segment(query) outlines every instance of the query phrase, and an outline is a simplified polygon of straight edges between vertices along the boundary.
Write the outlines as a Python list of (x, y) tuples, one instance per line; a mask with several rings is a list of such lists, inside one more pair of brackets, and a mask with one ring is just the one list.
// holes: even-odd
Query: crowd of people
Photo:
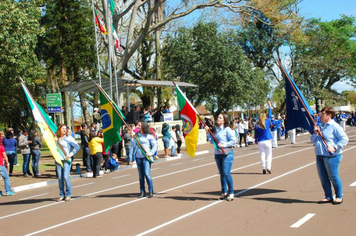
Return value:
[[(262, 174), (272, 174), (272, 149), (277, 148), (279, 139), (290, 137), (291, 143), (295, 144), (295, 138), (298, 128), (285, 132), (286, 120), (286, 115), (273, 114), (270, 101), (268, 101), (268, 113), (261, 112), (256, 123), (252, 118), (236, 118), (230, 121), (227, 115), (223, 114), (218, 115), (216, 122), (213, 117), (205, 119), (205, 124), (201, 124), (207, 133), (207, 138), (215, 147), (215, 161), (220, 175), (221, 193), (219, 200), (234, 201), (233, 179), (231, 175), (231, 170), (234, 160), (234, 148), (252, 145), (257, 145), (260, 152), (260, 158), (262, 170)], [(80, 134), (83, 154), (82, 158), (87, 171), (93, 174), (94, 179), (100, 177), (100, 170), (109, 173), (118, 169), (119, 161), (124, 160), (127, 165), (137, 164), (140, 193), (138, 197), (146, 197), (150, 198), (154, 196), (152, 178), (150, 173), (152, 162), (147, 156), (157, 158), (158, 142), (158, 134), (149, 109), (144, 109), (141, 119), (120, 129), (121, 141), (112, 145), (109, 149), (105, 148), (103, 134), (100, 124), (101, 120), (99, 110), (95, 109), (95, 122), (88, 127), (87, 124), (82, 124)], [(315, 146), (316, 161), (318, 173), (325, 195), (323, 199), (317, 203), (321, 204), (326, 203), (341, 204), (343, 201), (342, 182), (338, 174), (338, 170), (342, 157), (342, 148), (347, 145), (348, 138), (345, 132), (345, 124), (350, 116), (342, 112), (338, 115), (332, 107), (322, 108), (320, 115), (314, 113), (315, 128), (310, 140)], [(17, 148), (23, 156), (22, 172), (24, 177), (32, 176), (37, 177), (41, 176), (38, 166), (41, 155), (41, 142), (36, 132), (23, 129), (18, 138), (14, 134), (11, 128), (5, 133), (0, 131), (0, 173), (4, 180), (6, 195), (10, 196), (15, 194), (11, 188), (10, 177), (17, 162)], [(64, 125), (59, 125), (57, 130), (56, 137), (64, 151), (65, 157), (61, 163), (56, 163), (56, 173), (58, 178), (59, 196), (58, 201), (71, 201), (71, 192), (70, 173), (74, 156), (80, 148), (71, 134), (71, 130)], [(182, 128), (179, 124), (171, 127), (168, 123), (163, 123), (161, 132), (165, 158), (167, 158), (170, 147), (170, 156), (180, 155), (181, 146), (184, 141)], [(331, 186), (333, 187), (337, 198), (333, 199)], [(32, 156), (32, 174), (29, 166)], [(121, 153), (125, 148), (125, 158)]]

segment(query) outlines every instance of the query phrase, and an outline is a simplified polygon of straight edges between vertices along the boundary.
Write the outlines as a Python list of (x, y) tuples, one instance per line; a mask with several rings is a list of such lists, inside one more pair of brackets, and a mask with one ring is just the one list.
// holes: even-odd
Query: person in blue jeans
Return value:
[[(321, 122), (320, 126), (314, 126), (314, 133), (311, 137), (311, 141), (315, 146), (316, 162), (319, 178), (324, 192), (325, 198), (319, 201), (318, 204), (331, 203), (335, 205), (341, 204), (343, 201), (343, 191), (342, 182), (339, 176), (339, 167), (342, 157), (342, 148), (346, 146), (349, 140), (342, 127), (335, 122), (334, 119), (336, 113), (333, 107), (324, 107), (321, 111), (320, 115)], [(336, 197), (333, 199), (331, 184), (333, 185)], [(323, 138), (327, 144), (324, 143)]]
[[(233, 180), (231, 174), (231, 170), (233, 163), (234, 159), (234, 155), (233, 148), (236, 144), (236, 139), (234, 131), (229, 127), (229, 117), (225, 114), (219, 114), (217, 120), (217, 126), (216, 131), (212, 134), (215, 136), (215, 140), (209, 132), (208, 134), (208, 140), (215, 145), (215, 160), (217, 167), (219, 171), (221, 184), (221, 195), (218, 200), (223, 200), (225, 199), (230, 202), (234, 200), (234, 195)], [(209, 131), (209, 127), (205, 126), (206, 131)]]
[(21, 153), (23, 156), (23, 176), (25, 177), (32, 176), (32, 175), (29, 169), (30, 150), (29, 144), (32, 142), (29, 140), (28, 139), (28, 130), (26, 129), (24, 129), (19, 137), (18, 146), (20, 149)]
[[(60, 124), (57, 130), (56, 135), (59, 143), (62, 147), (65, 155), (64, 160), (62, 160), (62, 166), (56, 162), (56, 170), (58, 178), (59, 190), (60, 196), (57, 200), (58, 202), (65, 200), (66, 202), (71, 200), (71, 191), (70, 172), (72, 163), (71, 162), (71, 158), (76, 154), (79, 149), (79, 146), (75, 140), (72, 136), (67, 136), (67, 128), (65, 124)], [(64, 183), (66, 186), (66, 191), (64, 191)]]
[[(8, 169), (9, 165), (8, 158), (7, 158), (5, 150), (3, 146), (0, 146), (0, 174), (4, 180), (5, 191), (7, 196), (15, 195), (14, 191), (11, 188), (10, 179), (8, 173)], [(2, 194), (0, 190), (0, 192), (0, 197)], [(5, 166), (4, 164), (5, 162)]]
[(39, 172), (39, 162), (41, 154), (41, 150), (40, 149), (42, 145), (42, 144), (38, 137), (37, 136), (37, 132), (33, 131), (31, 131), (31, 136), (30, 138), (31, 142), (29, 146), (30, 146), (32, 159), (32, 169), (34, 177), (38, 177), (42, 175)]
[(163, 136), (162, 139), (164, 146), (165, 159), (166, 158), (168, 158), (168, 149), (170, 145), (170, 143), (171, 135), (169, 131), (170, 127), (169, 124), (165, 123), (162, 126), (162, 131), (161, 131)]
[(136, 139), (134, 139), (133, 146), (133, 155), (136, 159), (137, 168), (139, 176), (140, 189), (140, 193), (139, 198), (145, 197), (146, 193), (145, 184), (145, 180), (146, 178), (149, 193), (147, 197), (152, 199), (153, 195), (153, 185), (152, 178), (150, 173), (151, 169), (151, 164), (145, 156), (145, 154), (148, 156), (153, 156), (157, 149), (157, 143), (154, 138), (150, 131), (148, 124), (146, 122), (142, 122), (140, 132), (137, 133), (136, 136), (140, 144), (137, 143)]
[(131, 123), (126, 129), (126, 133), (125, 133), (123, 138), (124, 140), (124, 144), (126, 156), (126, 161), (127, 165), (128, 165), (133, 162), (132, 155), (132, 150), (133, 152), (132, 145), (132, 136), (134, 135), (133, 130), (134, 127)]

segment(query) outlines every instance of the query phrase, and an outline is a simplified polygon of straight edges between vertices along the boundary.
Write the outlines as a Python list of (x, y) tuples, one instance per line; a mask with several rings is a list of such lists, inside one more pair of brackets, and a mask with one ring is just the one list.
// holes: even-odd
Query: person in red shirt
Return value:
[[(0, 175), (3, 177), (4, 181), (5, 189), (7, 197), (8, 196), (15, 195), (11, 188), (10, 179), (8, 173), (8, 168), (9, 164), (7, 156), (5, 150), (3, 146), (0, 146)], [(0, 190), (0, 192), (0, 197), (2, 194)]]

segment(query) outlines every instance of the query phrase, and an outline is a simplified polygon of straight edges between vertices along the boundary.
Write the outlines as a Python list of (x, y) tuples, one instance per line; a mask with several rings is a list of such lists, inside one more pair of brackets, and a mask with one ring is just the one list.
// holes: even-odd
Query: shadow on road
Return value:
[(298, 199), (276, 198), (251, 198), (254, 200), (263, 201), (267, 201), (281, 203), (285, 204), (302, 203), (310, 203), (315, 204), (318, 202), (316, 201), (306, 201)]

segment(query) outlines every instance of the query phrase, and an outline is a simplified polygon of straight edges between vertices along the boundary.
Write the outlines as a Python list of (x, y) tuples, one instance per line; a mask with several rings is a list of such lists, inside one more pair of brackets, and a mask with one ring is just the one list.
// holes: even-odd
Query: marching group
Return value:
[[(260, 154), (262, 174), (272, 174), (272, 148), (278, 147), (277, 142), (283, 135), (288, 139), (288, 134), (285, 130), (285, 117), (277, 115), (277, 119), (273, 116), (271, 105), (268, 101), (268, 114), (261, 113), (257, 122), (253, 124), (252, 119), (235, 119), (231, 122), (226, 114), (219, 114), (216, 123), (213, 118), (207, 119), (202, 128), (206, 129), (208, 140), (215, 146), (215, 161), (220, 174), (221, 188), (221, 195), (218, 200), (234, 201), (234, 190), (231, 170), (234, 160), (234, 146), (242, 146), (242, 138), (246, 145), (257, 144)], [(153, 121), (148, 123), (143, 115), (142, 120), (128, 126), (120, 133), (123, 140), (105, 149), (102, 129), (96, 127), (95, 123), (88, 128), (86, 124), (82, 124), (80, 134), (83, 153), (83, 161), (88, 172), (93, 172), (93, 178), (100, 177), (100, 169), (103, 168), (106, 173), (117, 170), (123, 146), (126, 154), (125, 160), (128, 165), (133, 164), (137, 165), (140, 186), (140, 198), (147, 196), (149, 198), (153, 197), (153, 184), (151, 174), (151, 162), (146, 156), (157, 158), (158, 142), (158, 134)], [(318, 174), (325, 194), (324, 198), (317, 203), (321, 204), (326, 203), (341, 204), (343, 200), (342, 182), (339, 176), (338, 171), (342, 156), (342, 148), (346, 146), (348, 141), (343, 125), (337, 123), (337, 114), (332, 107), (324, 107), (319, 115), (314, 115), (315, 122), (314, 133), (309, 140), (314, 144)], [(29, 136), (27, 130), (23, 130), (17, 141), (11, 128), (5, 135), (0, 132), (0, 173), (4, 178), (6, 195), (16, 194), (11, 190), (9, 176), (12, 175), (13, 167), (16, 163), (16, 152), (19, 147), (24, 158), (23, 169), (23, 176), (33, 175), (29, 169), (30, 154), (32, 157), (32, 168), (34, 177), (40, 176), (38, 169), (38, 162), (41, 154), (40, 149), (41, 143), (35, 132), (31, 131)], [(71, 161), (78, 150), (79, 146), (65, 125), (59, 125), (56, 136), (65, 153), (65, 159), (61, 163), (56, 163), (56, 171), (58, 179), (60, 196), (57, 201), (69, 201), (71, 197), (71, 185), (69, 176), (71, 168)], [(184, 141), (182, 129), (179, 125), (171, 127), (165, 122), (162, 127), (162, 138), (165, 157), (168, 157), (168, 150), (171, 146), (171, 156), (180, 155), (181, 146)], [(291, 143), (295, 144), (295, 129), (289, 132)], [(333, 199), (331, 185), (337, 196)], [(144, 183), (147, 183), (148, 195)]]

